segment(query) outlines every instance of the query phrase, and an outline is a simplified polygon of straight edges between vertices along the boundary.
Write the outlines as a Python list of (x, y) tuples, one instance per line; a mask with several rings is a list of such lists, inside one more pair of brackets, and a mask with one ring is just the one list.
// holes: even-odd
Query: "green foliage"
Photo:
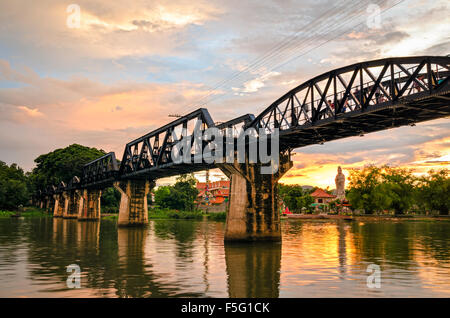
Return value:
[(107, 188), (102, 192), (101, 203), (101, 207), (103, 212), (110, 213), (118, 213), (119, 209), (120, 202), (121, 196), (120, 192), (116, 189), (112, 187), (108, 188)]
[[(20, 216), (23, 217), (52, 217), (52, 215), (48, 213), (44, 210), (36, 208), (31, 208), (33, 209), (27, 209), (23, 212), (20, 212)], [(13, 216), (11, 215), (15, 215), (19, 212), (9, 211), (1, 211), (0, 209), (0, 218), (9, 217)]]
[(347, 193), (347, 197), (352, 205), (353, 209), (363, 209), (368, 214), (384, 211), (392, 211), (396, 214), (402, 214), (411, 210), (413, 206), (420, 207), (427, 207), (431, 210), (438, 210), (442, 213), (448, 213), (449, 203), (448, 199), (449, 187), (448, 173), (446, 170), (436, 173), (430, 171), (427, 177), (418, 178), (413, 175), (413, 171), (409, 169), (395, 168), (384, 166), (380, 168), (373, 166), (368, 166), (362, 169), (350, 171), (349, 181), (349, 189)]
[(450, 208), (450, 186), (449, 171), (445, 169), (438, 171), (430, 170), (427, 176), (419, 178), (419, 185), (415, 197), (419, 206), (431, 211), (438, 211), (440, 215), (448, 215)]
[(219, 221), (219, 222), (227, 220), (226, 219), (227, 212), (218, 212), (216, 213), (212, 213), (208, 214), (208, 220)]
[(300, 213), (304, 207), (306, 209), (309, 211), (311, 210), (310, 204), (314, 203), (314, 199), (310, 196), (311, 191), (305, 190), (304, 191), (300, 185), (289, 185), (279, 184), (279, 195), (283, 201), (288, 207), (290, 211)]
[(155, 192), (155, 204), (163, 208), (173, 209), (180, 210), (187, 210), (192, 211), (194, 208), (194, 201), (198, 195), (198, 191), (195, 186), (197, 181), (192, 174), (187, 175), (182, 175), (178, 177), (176, 183), (172, 186), (162, 186), (158, 188)]
[(151, 219), (193, 219), (198, 220), (203, 218), (203, 216), (202, 212), (198, 211), (182, 211), (166, 209), (151, 209), (148, 215), (150, 220)]
[(375, 196), (378, 192), (376, 188), (381, 182), (381, 174), (380, 169), (374, 166), (364, 167), (362, 170), (351, 170), (349, 178), (349, 186), (350, 188), (348, 192), (347, 197), (351, 204), (354, 209), (364, 209), (367, 214), (372, 214), (379, 207), (378, 200)]
[(26, 176), (23, 170), (15, 164), (7, 165), (4, 162), (0, 161), (0, 209), (17, 209), (19, 205), (24, 205), (28, 203), (29, 197), (28, 181)]
[(106, 153), (102, 150), (95, 149), (76, 144), (73, 144), (63, 149), (57, 149), (49, 153), (41, 155), (34, 160), (37, 166), (33, 170), (30, 176), (30, 179), (34, 190), (43, 189), (51, 185), (58, 185), (61, 181), (68, 183), (73, 176), (81, 176), (82, 168), (85, 164), (102, 156)]

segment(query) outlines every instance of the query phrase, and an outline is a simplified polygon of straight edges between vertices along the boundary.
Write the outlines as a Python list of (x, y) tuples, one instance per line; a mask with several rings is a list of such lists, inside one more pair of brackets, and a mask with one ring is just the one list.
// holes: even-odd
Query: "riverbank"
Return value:
[(382, 220), (397, 221), (446, 221), (450, 222), (450, 216), (432, 215), (337, 215), (315, 214), (291, 214), (281, 217), (284, 219), (304, 219), (327, 220), (345, 220), (350, 221), (354, 220), (363, 221), (380, 221)]
[[(209, 213), (207, 214), (201, 211), (185, 211), (169, 210), (157, 209), (153, 209), (148, 212), (148, 219), (170, 219), (174, 220), (178, 219), (183, 220), (201, 220), (206, 219), (214, 221), (226, 221), (226, 212)], [(118, 220), (118, 213), (110, 214), (106, 213), (102, 213), (102, 219), (113, 220)]]
[(0, 211), (0, 218), (21, 217), (51, 217), (52, 215), (41, 209), (30, 207), (32, 208), (25, 208), (24, 211)]

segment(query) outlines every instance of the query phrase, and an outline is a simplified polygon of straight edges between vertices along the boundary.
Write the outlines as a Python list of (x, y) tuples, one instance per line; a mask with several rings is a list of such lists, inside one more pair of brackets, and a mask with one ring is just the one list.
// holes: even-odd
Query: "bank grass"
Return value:
[(118, 218), (118, 214), (102, 214), (101, 217), (101, 219), (108, 220), (117, 220)]
[(148, 215), (150, 220), (151, 219), (173, 219), (194, 220), (199, 220), (203, 219), (204, 214), (200, 211), (186, 211), (169, 209), (153, 208), (151, 210), (150, 208)]
[(41, 209), (33, 207), (27, 207), (20, 211), (0, 210), (0, 218), (19, 217), (51, 217), (52, 215), (44, 210), (45, 209)]
[(220, 222), (222, 222), (226, 221), (226, 212), (217, 212), (213, 213), (209, 213), (208, 216), (208, 220)]

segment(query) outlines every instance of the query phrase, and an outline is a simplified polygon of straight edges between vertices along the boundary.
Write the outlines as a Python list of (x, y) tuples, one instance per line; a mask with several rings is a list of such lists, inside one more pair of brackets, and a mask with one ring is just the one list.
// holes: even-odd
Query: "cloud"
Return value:
[(265, 82), (269, 80), (271, 78), (281, 74), (278, 72), (266, 72), (254, 79), (248, 81), (244, 83), (242, 88), (233, 87), (232, 90), (238, 93), (252, 93), (256, 92), (261, 88), (265, 87)]
[(25, 106), (18, 106), (18, 108), (24, 112), (27, 116), (32, 117), (42, 117), (43, 115), (37, 108), (31, 109)]

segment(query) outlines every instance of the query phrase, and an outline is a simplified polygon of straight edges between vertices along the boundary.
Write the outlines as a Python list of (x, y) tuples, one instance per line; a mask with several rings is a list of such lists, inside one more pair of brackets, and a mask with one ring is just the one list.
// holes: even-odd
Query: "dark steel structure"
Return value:
[(263, 128), (269, 134), (277, 127), (280, 132), (280, 146), (291, 149), (323, 142), (401, 126), (443, 117), (450, 116), (450, 94), (449, 71), (450, 57), (426, 57), (391, 58), (355, 64), (324, 73), (294, 88), (266, 108), (248, 127)]
[[(135, 178), (154, 178), (165, 177), (193, 171), (203, 170), (207, 167), (204, 162), (189, 164), (180, 163), (178, 164), (174, 163), (171, 156), (172, 148), (185, 138), (193, 137), (196, 128), (202, 132), (208, 128), (214, 127), (214, 123), (207, 109), (201, 108), (197, 110), (147, 134), (127, 144), (125, 148), (123, 157), (119, 171), (120, 179)], [(191, 146), (193, 146), (195, 138), (190, 138)], [(205, 143), (202, 142), (202, 150)]]
[(81, 178), (80, 187), (85, 188), (102, 188), (112, 186), (112, 183), (117, 179), (118, 175), (118, 166), (114, 151), (103, 156), (84, 165)]
[[(450, 112), (450, 57), (421, 56), (417, 57), (390, 58), (354, 64), (324, 73), (296, 87), (274, 102), (256, 117), (250, 113), (223, 123), (215, 125), (207, 109), (201, 108), (145, 135), (127, 144), (119, 168), (113, 151), (85, 165), (80, 179), (74, 177), (66, 189), (86, 188), (103, 188), (112, 185), (113, 181), (132, 179), (153, 179), (212, 168), (215, 164), (208, 164), (202, 161), (190, 164), (174, 162), (171, 156), (172, 149), (189, 137), (192, 146), (196, 138), (192, 138), (196, 127), (202, 132), (208, 128), (215, 127), (223, 131), (228, 128), (232, 128), (235, 139), (241, 128), (263, 129), (266, 134), (271, 134), (275, 128), (279, 129), (281, 153), (300, 147), (391, 128), (449, 116)], [(57, 189), (53, 187), (45, 190), (40, 195), (58, 193), (65, 189), (65, 185), (60, 184)], [(208, 142), (201, 140), (202, 150)]]

